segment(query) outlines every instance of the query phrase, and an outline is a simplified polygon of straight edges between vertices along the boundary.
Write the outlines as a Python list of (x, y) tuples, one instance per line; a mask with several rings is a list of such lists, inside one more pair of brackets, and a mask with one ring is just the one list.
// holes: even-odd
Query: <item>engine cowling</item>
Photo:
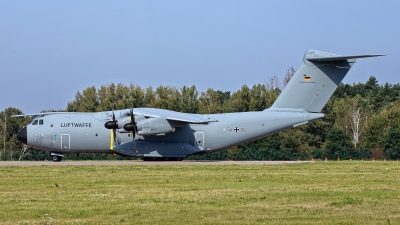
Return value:
[(150, 118), (138, 121), (137, 124), (138, 135), (154, 135), (167, 133), (174, 132), (175, 128), (171, 126), (171, 125), (168, 120), (164, 118), (159, 117), (157, 118)]
[(129, 121), (129, 117), (124, 117), (126, 118), (121, 118), (117, 120), (113, 121), (112, 120), (107, 122), (104, 124), (105, 128), (110, 129), (119, 129), (123, 128), (123, 125), (127, 122)]
[(117, 129), (118, 127), (118, 122), (116, 121), (110, 121), (106, 122), (104, 126), (106, 127), (104, 128), (111, 129)]
[(133, 122), (135, 121), (138, 121), (146, 119), (143, 115), (139, 115), (134, 117), (134, 121), (130, 121), (129, 123), (125, 123), (123, 126), (123, 129), (126, 131), (132, 132), (138, 130), (135, 128), (137, 123)]
[(135, 130), (135, 125), (132, 123), (126, 123), (123, 127), (124, 130), (131, 132)]

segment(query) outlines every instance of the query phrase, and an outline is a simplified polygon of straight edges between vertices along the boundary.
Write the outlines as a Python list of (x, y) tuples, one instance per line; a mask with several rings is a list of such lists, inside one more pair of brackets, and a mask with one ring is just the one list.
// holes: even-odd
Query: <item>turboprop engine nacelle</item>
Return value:
[(138, 121), (137, 124), (137, 128), (139, 136), (140, 135), (154, 135), (166, 133), (174, 132), (175, 128), (171, 126), (167, 119), (159, 117), (157, 118), (150, 118)]
[(117, 120), (114, 120), (106, 122), (104, 126), (108, 129), (122, 129), (124, 124), (128, 122), (129, 122), (129, 117), (124, 117), (126, 118), (121, 118)]
[(137, 129), (136, 122), (134, 121), (138, 121), (146, 119), (143, 115), (138, 115), (140, 116), (136, 116), (132, 118), (134, 120), (127, 122), (129, 123), (125, 123), (123, 126), (124, 131), (121, 132), (130, 132), (135, 131), (135, 133)]

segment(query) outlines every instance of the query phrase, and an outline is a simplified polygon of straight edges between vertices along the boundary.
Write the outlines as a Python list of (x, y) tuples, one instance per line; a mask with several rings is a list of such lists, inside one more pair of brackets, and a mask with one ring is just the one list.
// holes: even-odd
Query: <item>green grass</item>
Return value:
[(10, 167), (0, 167), (0, 224), (224, 224), (400, 224), (400, 164), (396, 162), (370, 162), (342, 161), (340, 162), (324, 162), (288, 165), (241, 166), (235, 165), (213, 166), (168, 165), (146, 166), (50, 166)]

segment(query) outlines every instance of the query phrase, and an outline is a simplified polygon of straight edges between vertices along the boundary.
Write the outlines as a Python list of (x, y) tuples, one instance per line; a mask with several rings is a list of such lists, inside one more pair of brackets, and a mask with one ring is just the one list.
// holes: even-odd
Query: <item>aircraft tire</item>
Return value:
[(55, 162), (60, 162), (62, 158), (63, 157), (59, 156), (53, 155), (52, 157), (52, 161)]
[(182, 161), (183, 159), (184, 158), (176, 157), (178, 158), (164, 157), (143, 157), (142, 160), (145, 161)]
[(143, 161), (158, 161), (158, 158), (156, 157), (143, 157)]

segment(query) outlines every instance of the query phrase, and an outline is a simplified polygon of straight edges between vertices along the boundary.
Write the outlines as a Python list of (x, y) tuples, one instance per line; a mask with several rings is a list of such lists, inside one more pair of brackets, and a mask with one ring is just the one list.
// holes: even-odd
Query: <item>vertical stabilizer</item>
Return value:
[(345, 76), (355, 62), (357, 58), (373, 57), (382, 55), (367, 55), (341, 56), (314, 50), (308, 50), (305, 55), (302, 63), (285, 88), (274, 103), (271, 108), (302, 108), (309, 112), (320, 112)]

